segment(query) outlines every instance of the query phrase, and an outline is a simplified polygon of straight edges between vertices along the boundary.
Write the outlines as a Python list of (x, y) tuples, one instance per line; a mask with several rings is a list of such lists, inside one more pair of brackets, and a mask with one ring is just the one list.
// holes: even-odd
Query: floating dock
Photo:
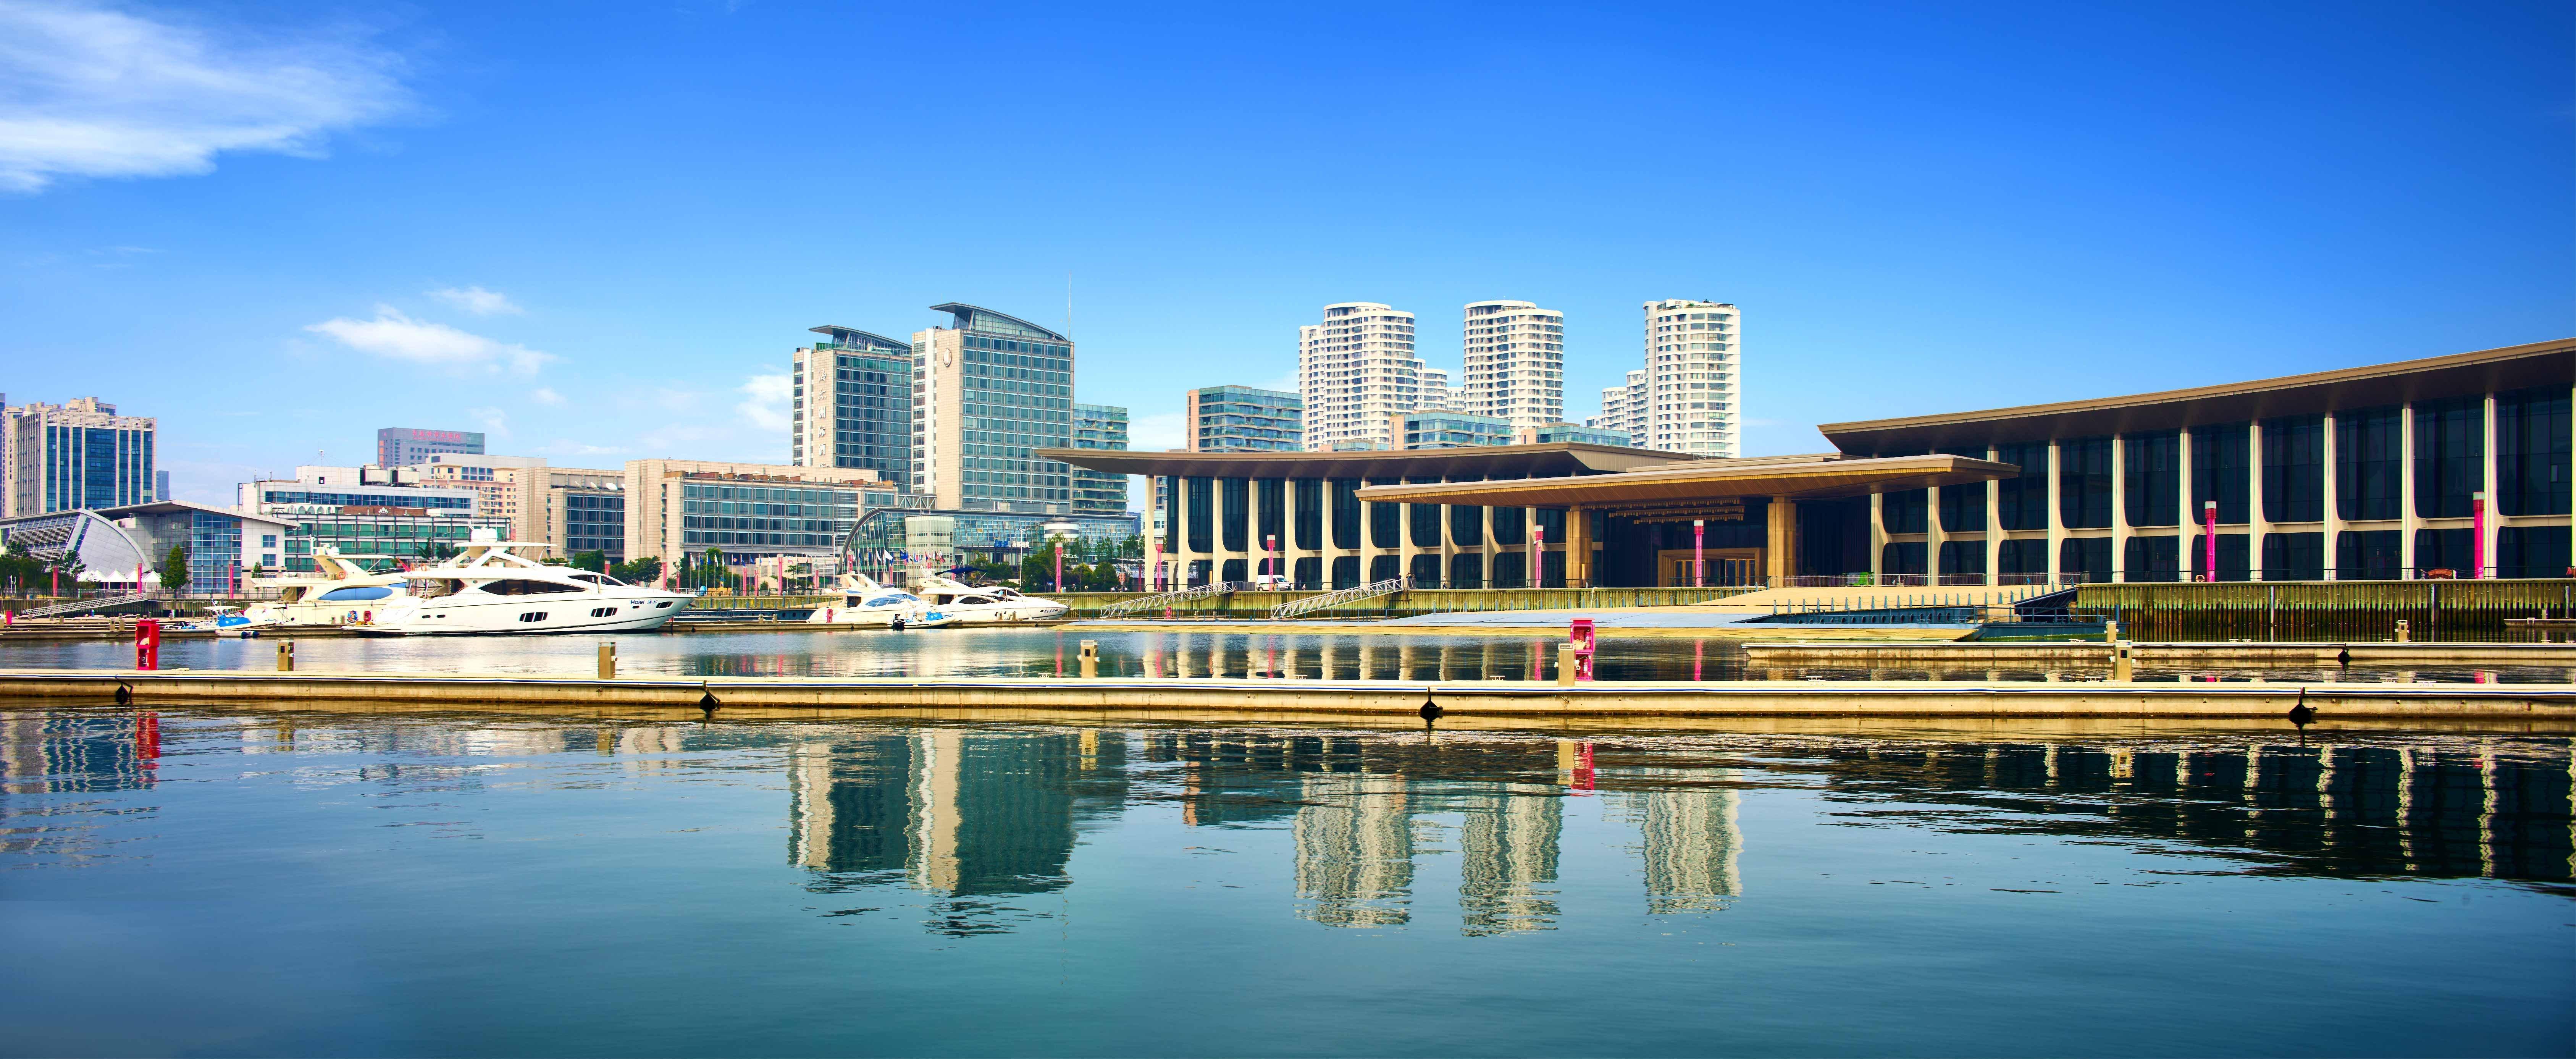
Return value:
[(2374, 718), (2481, 719), (2547, 726), (2531, 730), (2576, 730), (2576, 685), (2139, 682), (1782, 681), (1557, 683), (1503, 680), (1448, 682), (1266, 678), (984, 678), (960, 679), (646, 676), (601, 678), (515, 674), (0, 669), (0, 695), (13, 699), (110, 700), (137, 706), (248, 702), (272, 709), (344, 709), (361, 702), (378, 708), (521, 712), (671, 709), (697, 715), (749, 710), (836, 713), (1033, 711), (1098, 718), (1168, 714), (1259, 717), (1400, 716), (1537, 720), (1591, 718), (1649, 723), (1663, 717), (2035, 717), (2284, 719), (2297, 704), (2314, 710), (2320, 720)]

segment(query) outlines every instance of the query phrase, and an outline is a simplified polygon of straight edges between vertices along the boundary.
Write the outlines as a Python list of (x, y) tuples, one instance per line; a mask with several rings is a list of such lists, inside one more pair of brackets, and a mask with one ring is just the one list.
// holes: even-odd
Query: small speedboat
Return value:
[(887, 588), (864, 574), (843, 573), (838, 600), (816, 608), (805, 622), (809, 624), (863, 628), (914, 629), (936, 628), (959, 623), (961, 617), (952, 610), (942, 609), (907, 591)]

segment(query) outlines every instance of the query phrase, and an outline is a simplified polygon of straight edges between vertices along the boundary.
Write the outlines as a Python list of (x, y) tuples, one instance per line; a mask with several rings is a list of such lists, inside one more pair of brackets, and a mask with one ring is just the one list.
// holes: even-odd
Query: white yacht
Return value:
[(317, 568), (317, 577), (280, 585), (278, 601), (253, 604), (237, 614), (217, 617), (214, 627), (226, 631), (276, 627), (285, 628), (365, 624), (395, 600), (409, 598), (409, 574), (398, 570), (371, 573), (360, 560), (395, 560), (394, 556), (343, 554), (331, 545), (318, 545), (312, 556)]
[(696, 596), (627, 584), (607, 574), (541, 563), (515, 551), (551, 547), (541, 543), (502, 541), (482, 530), (450, 561), (409, 571), (410, 595), (388, 600), (369, 621), (353, 626), (364, 635), (421, 635), (586, 633), (651, 630), (687, 609)]
[(974, 587), (939, 575), (930, 575), (914, 586), (914, 592), (942, 613), (953, 613), (962, 625), (1040, 624), (1065, 620), (1071, 611), (1069, 605), (1052, 600), (1024, 595), (1010, 588), (997, 586)]
[(820, 605), (806, 620), (808, 624), (903, 629), (926, 629), (955, 624), (959, 621), (954, 614), (939, 609), (920, 597), (901, 589), (889, 589), (863, 574), (843, 573), (837, 602)]

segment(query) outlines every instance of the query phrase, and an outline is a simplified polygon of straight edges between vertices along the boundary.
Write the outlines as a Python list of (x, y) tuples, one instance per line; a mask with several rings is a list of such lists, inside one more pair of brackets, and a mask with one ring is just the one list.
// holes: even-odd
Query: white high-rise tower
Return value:
[(1632, 445), (1643, 447), (1646, 441), (1643, 423), (1646, 416), (1649, 387), (1648, 374), (1644, 369), (1628, 371), (1621, 385), (1601, 389), (1601, 414), (1588, 420), (1585, 425), (1599, 429), (1624, 432), (1630, 435)]
[(1525, 301), (1496, 300), (1466, 305), (1463, 332), (1463, 387), (1466, 412), (1509, 420), (1513, 427), (1535, 427), (1564, 421), (1563, 381), (1564, 339), (1563, 314)]
[(1671, 299), (1644, 303), (1644, 341), (1648, 391), (1644, 422), (1631, 429), (1637, 446), (1717, 458), (1740, 457), (1740, 316), (1734, 304), (1682, 299)]
[(1422, 362), (1415, 357), (1415, 316), (1380, 303), (1339, 303), (1325, 307), (1323, 323), (1300, 326), (1299, 386), (1304, 405), (1304, 448), (1314, 452), (1355, 444), (1401, 449), (1403, 438), (1390, 436), (1389, 415), (1414, 410), (1418, 399)]

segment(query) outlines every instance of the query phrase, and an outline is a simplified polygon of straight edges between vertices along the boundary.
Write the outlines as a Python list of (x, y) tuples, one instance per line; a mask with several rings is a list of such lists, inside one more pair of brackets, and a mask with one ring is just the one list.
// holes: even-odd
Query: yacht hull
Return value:
[(654, 631), (687, 609), (691, 599), (628, 599), (576, 596), (500, 598), (489, 601), (463, 601), (452, 598), (424, 600), (410, 610), (383, 616), (378, 623), (349, 626), (363, 636), (532, 635)]

